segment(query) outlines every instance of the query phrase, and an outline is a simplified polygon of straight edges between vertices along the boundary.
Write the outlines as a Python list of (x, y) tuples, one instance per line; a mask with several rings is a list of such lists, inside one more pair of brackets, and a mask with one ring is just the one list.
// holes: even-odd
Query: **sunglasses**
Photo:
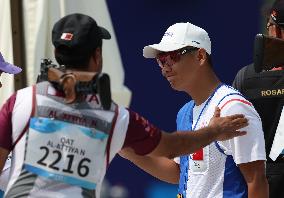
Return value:
[(160, 53), (156, 56), (156, 61), (157, 59), (158, 64), (161, 68), (167, 65), (168, 66), (170, 67), (179, 61), (180, 61), (181, 56), (182, 56), (188, 53), (198, 50), (200, 48), (192, 47), (187, 47), (177, 50), (168, 52), (164, 52)]

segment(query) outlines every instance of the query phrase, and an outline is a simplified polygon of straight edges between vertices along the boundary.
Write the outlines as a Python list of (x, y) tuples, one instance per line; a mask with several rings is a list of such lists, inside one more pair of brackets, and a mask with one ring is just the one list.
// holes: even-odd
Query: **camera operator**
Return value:
[[(238, 136), (245, 135), (245, 132), (236, 131), (248, 125), (247, 120), (243, 115), (234, 115), (220, 118), (220, 109), (216, 109), (215, 115), (211, 120), (209, 126), (199, 130), (195, 133), (181, 133), (177, 132), (170, 134), (163, 132), (136, 113), (112, 103), (109, 110), (104, 109), (102, 103), (103, 98), (98, 94), (89, 94), (74, 98), (74, 84), (78, 81), (84, 81), (84, 75), (89, 78), (91, 74), (102, 72), (102, 39), (110, 39), (110, 35), (107, 30), (99, 26), (91, 17), (81, 14), (72, 14), (62, 18), (54, 25), (52, 33), (52, 41), (55, 47), (55, 56), (58, 63), (65, 66), (66, 72), (55, 70), (59, 76), (53, 76), (53, 80), (40, 82), (33, 86), (20, 90), (9, 98), (0, 113), (0, 171), (9, 152), (13, 149), (11, 174), (5, 197), (66, 197), (70, 198), (89, 197), (99, 197), (101, 184), (107, 168), (110, 162), (118, 152), (124, 149), (133, 149), (138, 155), (161, 156), (169, 156), (173, 157), (193, 152), (213, 141), (229, 139)], [(53, 82), (57, 80), (62, 87), (56, 87)]]
[[(284, 182), (284, 152), (274, 162), (268, 157), (271, 150), (279, 120), (283, 106), (284, 93), (278, 90), (283, 90), (284, 86), (283, 81), (284, 70), (283, 69), (283, 65), (276, 65), (270, 70), (266, 71), (264, 70), (260, 73), (255, 73), (254, 64), (250, 64), (239, 71), (234, 80), (233, 87), (237, 89), (249, 99), (254, 105), (262, 120), (266, 146), (267, 162), (267, 168), (266, 172), (268, 179), (270, 192), (270, 197), (274, 198), (284, 197), (284, 191), (281, 186)], [(276, 0), (272, 6), (269, 13), (266, 28), (269, 36), (281, 39), (284, 39), (284, 0)], [(263, 91), (261, 95), (254, 94), (256, 91)]]

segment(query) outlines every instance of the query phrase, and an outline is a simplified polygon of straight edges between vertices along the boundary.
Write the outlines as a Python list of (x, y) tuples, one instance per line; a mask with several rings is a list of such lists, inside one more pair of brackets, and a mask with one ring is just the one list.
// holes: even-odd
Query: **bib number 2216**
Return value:
[(101, 178), (101, 172), (104, 167), (105, 151), (108, 138), (108, 134), (96, 130), (81, 126), (56, 120), (51, 120), (48, 118), (31, 118), (30, 127), (27, 135), (27, 139), (25, 159), (25, 169), (38, 175), (54, 180), (91, 189), (95, 189), (97, 183)]

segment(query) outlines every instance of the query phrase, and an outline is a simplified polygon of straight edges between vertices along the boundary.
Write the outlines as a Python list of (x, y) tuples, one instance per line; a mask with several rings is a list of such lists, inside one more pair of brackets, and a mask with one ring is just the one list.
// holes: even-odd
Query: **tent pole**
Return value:
[(14, 86), (15, 90), (17, 90), (23, 88), (27, 86), (26, 66), (25, 55), (25, 45), (23, 15), (23, 9), (22, 0), (10, 0), (11, 16), (12, 37), (13, 49), (14, 64), (22, 68), (22, 72), (14, 76), (15, 81), (14, 82)]

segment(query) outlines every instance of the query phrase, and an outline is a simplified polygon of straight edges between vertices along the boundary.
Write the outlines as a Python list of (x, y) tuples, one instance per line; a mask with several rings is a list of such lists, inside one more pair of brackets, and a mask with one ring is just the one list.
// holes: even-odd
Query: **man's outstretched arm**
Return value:
[(209, 125), (201, 129), (197, 130), (193, 133), (190, 133), (179, 131), (171, 133), (162, 132), (161, 139), (158, 145), (152, 152), (147, 155), (152, 156), (163, 156), (171, 159), (182, 155), (186, 155), (194, 152), (199, 149), (204, 147), (214, 141), (221, 141), (230, 139), (239, 136), (245, 135), (247, 133), (238, 130), (248, 125), (248, 120), (242, 115), (238, 114), (230, 116), (224, 117), (220, 117), (220, 109), (216, 108), (214, 115), (210, 121)]
[(190, 133), (179, 131), (171, 133), (162, 132), (161, 140), (158, 145), (149, 155), (152, 156), (163, 156), (167, 157), (171, 159), (182, 155), (186, 155), (192, 153), (197, 150), (206, 146), (214, 141), (221, 141), (230, 139), (239, 136), (247, 134), (238, 130), (248, 125), (248, 121), (243, 115), (239, 114), (234, 115), (225, 117), (220, 117), (220, 109), (216, 107), (214, 115), (210, 121), (209, 125), (201, 129), (197, 130), (193, 133)]
[[(236, 131), (248, 125), (248, 121), (241, 115), (237, 115), (226, 117), (220, 118), (220, 110), (216, 108), (214, 115), (210, 122), (209, 126), (199, 130), (193, 133), (189, 132), (175, 132), (171, 134), (163, 132), (160, 142), (156, 149), (149, 154), (144, 156), (142, 155), (138, 155), (132, 148), (128, 147), (124, 148), (119, 152), (120, 156), (124, 158), (129, 160), (142, 169), (146, 172), (159, 179), (166, 182), (170, 183), (177, 184), (179, 180), (179, 165), (172, 159), (177, 156), (190, 154), (199, 149), (209, 144), (213, 141), (218, 140), (224, 140), (243, 135), (246, 133), (242, 132)], [(168, 174), (163, 174), (166, 172)]]

